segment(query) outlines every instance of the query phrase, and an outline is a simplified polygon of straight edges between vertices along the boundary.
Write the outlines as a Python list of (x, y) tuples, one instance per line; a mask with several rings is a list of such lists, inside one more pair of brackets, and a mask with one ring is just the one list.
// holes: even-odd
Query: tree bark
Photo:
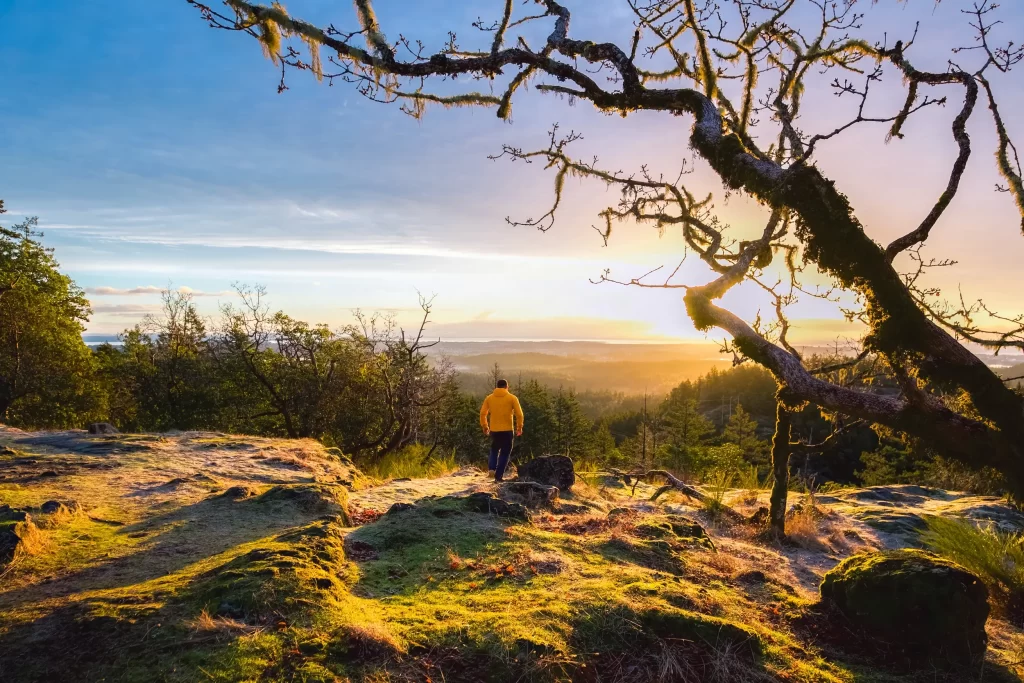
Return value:
[(772, 455), (773, 483), (770, 500), (770, 510), (769, 517), (771, 530), (780, 537), (785, 535), (785, 522), (789, 477), (791, 422), (791, 414), (782, 401), (777, 400), (776, 427), (772, 445)]

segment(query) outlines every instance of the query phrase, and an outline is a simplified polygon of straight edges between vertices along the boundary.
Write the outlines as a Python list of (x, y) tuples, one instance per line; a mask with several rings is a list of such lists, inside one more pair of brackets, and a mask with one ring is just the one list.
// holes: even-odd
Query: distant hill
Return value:
[(434, 354), (447, 356), (463, 376), (463, 385), (467, 390), (481, 392), (488, 388), (493, 367), (497, 363), (509, 381), (535, 380), (552, 387), (562, 386), (580, 391), (608, 391), (635, 394), (646, 392), (657, 394), (666, 392), (683, 381), (704, 375), (713, 367), (724, 369), (732, 364), (731, 358), (723, 356), (715, 344), (611, 344), (595, 342), (443, 342), (430, 351)]
[[(1019, 378), (1024, 377), (1024, 363), (1023, 363), (1006, 368), (999, 368), (996, 373), (1005, 378)], [(1024, 380), (1018, 379), (1013, 382), (1008, 383), (1009, 386), (1020, 386), (1024, 387)]]

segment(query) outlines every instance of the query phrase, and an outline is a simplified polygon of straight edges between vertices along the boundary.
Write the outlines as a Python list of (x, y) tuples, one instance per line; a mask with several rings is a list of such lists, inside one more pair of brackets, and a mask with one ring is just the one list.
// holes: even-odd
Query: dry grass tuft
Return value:
[(44, 551), (50, 543), (46, 536), (30, 519), (17, 525), (16, 533), (20, 539), (15, 556), (16, 560), (20, 554), (29, 555), (35, 555)]
[(207, 634), (222, 634), (228, 636), (251, 635), (263, 629), (259, 627), (222, 616), (212, 617), (204, 608), (197, 617), (190, 624), (195, 632)]

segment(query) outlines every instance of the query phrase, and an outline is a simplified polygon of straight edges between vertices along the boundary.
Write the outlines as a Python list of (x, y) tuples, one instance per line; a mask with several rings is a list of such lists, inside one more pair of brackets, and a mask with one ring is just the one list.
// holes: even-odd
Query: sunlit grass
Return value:
[(376, 459), (370, 459), (361, 464), (365, 474), (376, 479), (383, 480), (405, 478), (434, 478), (443, 476), (457, 470), (459, 466), (455, 459), (454, 453), (438, 451), (431, 453), (427, 446), (415, 444)]

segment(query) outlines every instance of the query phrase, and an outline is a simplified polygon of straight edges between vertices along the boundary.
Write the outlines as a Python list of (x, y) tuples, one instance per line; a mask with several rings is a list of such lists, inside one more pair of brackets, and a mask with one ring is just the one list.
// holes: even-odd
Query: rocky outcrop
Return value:
[(957, 517), (993, 525), (1004, 532), (1024, 533), (1024, 514), (1000, 498), (914, 485), (891, 485), (857, 489), (848, 489), (817, 497), (817, 502), (827, 506), (831, 510), (848, 516), (865, 524), (881, 534), (881, 540), (889, 547), (920, 546), (920, 532), (927, 527), (926, 519), (931, 516), (942, 517)]
[(985, 626), (989, 612), (988, 591), (979, 578), (959, 565), (924, 551), (913, 548), (856, 555), (848, 558), (826, 574), (820, 588), (822, 600), (835, 608), (863, 636), (884, 644), (885, 648), (906, 659), (938, 666), (944, 664), (970, 665), (979, 662), (984, 655), (987, 640)]
[(539, 457), (518, 466), (518, 479), (525, 481), (531, 481), (556, 487), (563, 492), (570, 490), (575, 482), (574, 466), (570, 457), (559, 455), (552, 455)]

